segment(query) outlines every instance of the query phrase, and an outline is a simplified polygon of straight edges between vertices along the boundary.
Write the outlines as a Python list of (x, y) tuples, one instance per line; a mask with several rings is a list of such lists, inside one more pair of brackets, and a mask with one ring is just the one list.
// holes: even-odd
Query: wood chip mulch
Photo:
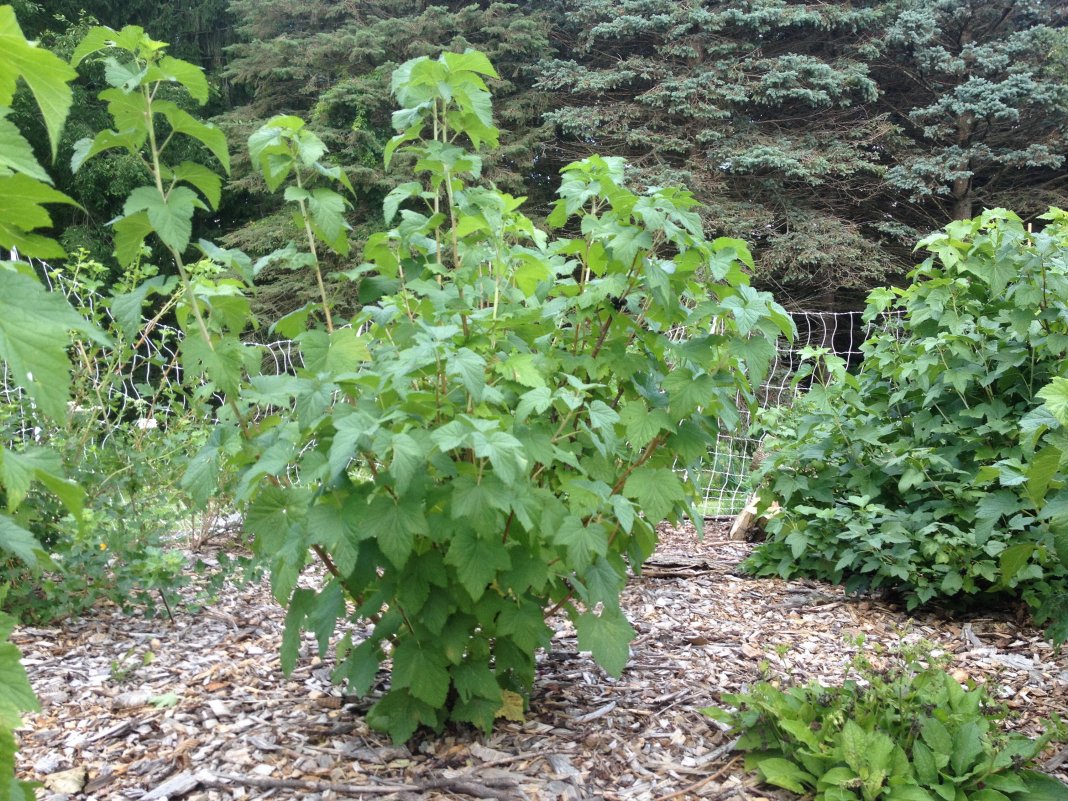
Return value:
[[(487, 799), (668, 801), (677, 798), (754, 801), (790, 796), (757, 784), (730, 749), (731, 738), (698, 710), (759, 679), (761, 667), (782, 678), (839, 682), (856, 647), (848, 639), (861, 633), (882, 646), (924, 639), (952, 654), (955, 677), (992, 683), (1013, 712), (1009, 727), (1033, 735), (1052, 712), (1068, 718), (1068, 652), (1057, 653), (1037, 631), (1005, 615), (949, 619), (923, 614), (911, 617), (886, 602), (846, 598), (838, 588), (810, 582), (747, 578), (737, 568), (752, 546), (725, 540), (726, 526), (709, 522), (703, 541), (690, 529), (665, 529), (659, 550), (642, 575), (629, 582), (623, 608), (638, 631), (629, 665), (619, 680), (608, 679), (587, 654), (577, 653), (573, 628), (560, 620), (551, 653), (542, 655), (526, 722), (502, 722), (489, 738), (459, 727), (397, 747), (365, 726), (361, 713), (370, 702), (346, 705), (329, 681), (330, 659), (320, 661), (310, 635), (304, 643), (304, 656), (291, 678), (282, 677), (278, 655), (283, 615), (263, 582), (233, 589), (195, 615), (176, 609), (175, 620), (130, 618), (109, 607), (53, 628), (20, 628), (14, 636), (44, 711), (29, 716), (20, 737), (19, 775), (43, 782), (42, 799), (181, 799), (188, 801), (235, 799)], [(1043, 756), (1047, 771), (1068, 780), (1068, 750), (1060, 743)]]

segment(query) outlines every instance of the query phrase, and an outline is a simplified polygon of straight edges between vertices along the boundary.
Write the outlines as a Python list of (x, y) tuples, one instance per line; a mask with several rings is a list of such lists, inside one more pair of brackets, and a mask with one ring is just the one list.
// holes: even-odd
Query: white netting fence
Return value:
[[(77, 364), (72, 415), (89, 415), (105, 440), (119, 425), (163, 426), (171, 415), (189, 413), (186, 396), (180, 388), (181, 368), (177, 355), (179, 330), (157, 323), (141, 334), (125, 361), (93, 359), (76, 348), (73, 356)], [(862, 360), (861, 343), (885, 322), (863, 323), (860, 312), (799, 312), (792, 313), (799, 334), (793, 343), (780, 338), (767, 380), (757, 391), (757, 405), (762, 408), (790, 404), (799, 390), (791, 382), (801, 363), (801, 351), (807, 347), (825, 347), (854, 366)], [(743, 407), (737, 430), (720, 432), (696, 480), (703, 492), (699, 511), (708, 517), (733, 515), (740, 512), (752, 490), (750, 478), (761, 441), (750, 434), (749, 411)], [(26, 443), (42, 436), (33, 408), (8, 372), (6, 365), (0, 364), (0, 441)], [(277, 374), (292, 372), (301, 360), (295, 342), (284, 340), (266, 344), (263, 370)], [(49, 274), (48, 281), (88, 312), (99, 310), (104, 326), (111, 320), (104, 304), (93, 293), (75, 292), (74, 286), (60, 275)]]

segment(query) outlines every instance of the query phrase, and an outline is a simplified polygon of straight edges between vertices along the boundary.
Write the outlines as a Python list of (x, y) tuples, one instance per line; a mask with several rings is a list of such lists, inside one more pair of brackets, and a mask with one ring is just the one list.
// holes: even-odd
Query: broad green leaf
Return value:
[(532, 652), (539, 648), (549, 648), (552, 631), (545, 623), (543, 610), (537, 604), (525, 600), (514, 603), (510, 602), (505, 605), (497, 619), (497, 636), (508, 636), (522, 648), (527, 651)]
[(499, 572), (511, 568), (511, 562), (507, 550), (499, 538), (489, 539), (480, 539), (474, 532), (463, 529), (454, 534), (445, 558), (446, 563), (455, 567), (461, 584), (474, 601), (479, 600)]
[(26, 230), (50, 226), (53, 221), (43, 204), (56, 203), (75, 204), (69, 197), (34, 178), (20, 173), (0, 177), (0, 217), (4, 222)]
[(153, 106), (154, 112), (163, 114), (175, 133), (180, 133), (195, 139), (206, 147), (217, 159), (227, 174), (230, 174), (230, 159), (225, 135), (222, 130), (213, 124), (202, 122), (170, 101), (157, 101)]
[(769, 784), (786, 789), (799, 794), (806, 794), (815, 783), (815, 778), (792, 761), (777, 757), (761, 758), (757, 765), (758, 771), (762, 779)]
[(32, 568), (37, 565), (38, 555), (44, 555), (43, 548), (30, 532), (21, 527), (13, 520), (4, 514), (0, 514), (0, 549), (16, 557)]
[(132, 191), (124, 206), (124, 215), (128, 217), (142, 211), (146, 212), (153, 229), (165, 245), (179, 253), (183, 253), (188, 246), (191, 238), (193, 213), (196, 208), (206, 209), (194, 191), (184, 186), (175, 186), (165, 198), (153, 187), (138, 187)]
[(51, 155), (55, 158), (62, 129), (73, 100), (73, 94), (68, 84), (77, 77), (77, 72), (56, 55), (27, 41), (18, 23), (13, 6), (3, 4), (0, 8), (0, 107), (11, 107), (19, 76), (25, 81), (33, 94), (44, 121), (51, 147)]
[(114, 232), (115, 256), (121, 266), (128, 266), (133, 263), (141, 256), (145, 240), (153, 232), (153, 227), (146, 212), (142, 211), (130, 216), (124, 217), (114, 222), (113, 228)]
[[(348, 649), (342, 660), (333, 673), (332, 677), (335, 681), (342, 679), (346, 682), (349, 689), (358, 696), (364, 696), (374, 684), (380, 664), (384, 657), (378, 642), (370, 638), (361, 642), (357, 647)], [(339, 658), (342, 650), (339, 645)]]
[(39, 164), (29, 143), (15, 125), (7, 119), (10, 109), (0, 107), (0, 169), (7, 168), (48, 184), (53, 183), (48, 174)]
[(148, 69), (145, 78), (149, 81), (160, 81), (177, 82), (186, 88), (192, 98), (202, 105), (207, 102), (209, 94), (208, 83), (202, 68), (188, 62), (169, 56), (164, 56)]
[(486, 375), (485, 371), (486, 363), (484, 358), (468, 348), (464, 347), (449, 356), (446, 360), (446, 375), (450, 377), (458, 377), (464, 387), (476, 403), (481, 401), (486, 382)]
[(438, 725), (438, 716), (434, 708), (425, 702), (415, 697), (414, 693), (405, 688), (396, 688), (391, 690), (367, 712), (366, 719), (371, 728), (387, 732), (395, 744), (399, 745), (408, 741), (420, 725), (433, 726)]
[(611, 429), (620, 417), (618, 413), (604, 402), (600, 400), (594, 400), (588, 408), (591, 427), (595, 429)]
[(16, 646), (8, 642), (0, 642), (0, 726), (12, 729), (22, 726), (21, 713), (36, 711), (40, 709), (20, 660), (20, 652)]
[(482, 432), (477, 430), (471, 436), (472, 446), (477, 457), (488, 458), (495, 471), (505, 483), (514, 483), (527, 468), (527, 461), (522, 443), (512, 435), (501, 431)]
[(1012, 581), (1016, 576), (1029, 562), (1036, 549), (1035, 544), (1026, 542), (1012, 545), (1004, 549), (999, 555), (1000, 583), (1006, 586), (1012, 586)]
[(649, 410), (643, 402), (637, 400), (628, 402), (621, 408), (620, 417), (625, 427), (627, 437), (633, 447), (638, 448), (644, 448), (661, 430), (671, 430), (672, 426), (670, 416), (662, 409)]
[(450, 685), (450, 676), (443, 657), (438, 649), (425, 646), (409, 636), (401, 641), (393, 651), (393, 667), (392, 678), (394, 687), (405, 687), (410, 689), (413, 696), (423, 701), (435, 709), (444, 706)]
[(386, 495), (379, 495), (372, 500), (361, 517), (361, 527), (364, 532), (364, 537), (376, 539), (378, 546), (394, 566), (402, 569), (411, 554), (416, 535), (428, 533), (427, 521), (418, 502), (411, 499), (401, 499), (396, 501)]
[(589, 611), (577, 615), (574, 622), (578, 636), (578, 646), (580, 650), (590, 651), (597, 662), (609, 675), (619, 678), (629, 658), (629, 644), (635, 636), (634, 629), (619, 609), (604, 609), (599, 615)]
[(523, 422), (532, 414), (542, 414), (548, 409), (552, 401), (552, 391), (547, 387), (539, 387), (530, 390), (520, 396), (515, 413), (517, 422)]
[(635, 500), (647, 519), (655, 523), (665, 519), (678, 503), (685, 501), (686, 497), (682, 482), (674, 472), (666, 468), (641, 467), (634, 471), (625, 482), (624, 493), (628, 498)]
[(1068, 427), (1068, 378), (1055, 377), (1051, 382), (1036, 393), (1037, 397), (1043, 400), (1045, 408), (1051, 413), (1062, 426)]
[(421, 471), (425, 469), (427, 455), (425, 450), (416, 439), (409, 434), (401, 433), (393, 436), (390, 446), (393, 456), (389, 469), (396, 483), (396, 489), (401, 494), (405, 493), (412, 479)]
[(1027, 791), (1013, 795), (1014, 801), (1068, 801), (1068, 785), (1051, 776), (1037, 771), (1027, 770), (1021, 771), (1020, 775), (1027, 787)]
[(25, 388), (39, 408), (54, 420), (62, 420), (67, 412), (66, 406), (69, 395), (71, 365), (67, 356), (67, 348), (71, 331), (75, 331), (105, 346), (110, 342), (98, 328), (75, 312), (60, 294), (49, 292), (31, 277), (0, 267), (0, 358), (7, 362), (14, 382)]
[(963, 723), (953, 735), (953, 746), (950, 757), (950, 765), (956, 776), (963, 776), (972, 768), (978, 758), (984, 754), (984, 747), (979, 727), (976, 722), (970, 720)]
[(501, 690), (496, 678), (487, 661), (466, 661), (454, 666), (451, 670), (452, 681), (461, 700), (466, 702), (473, 698), (483, 698), (493, 702), (495, 707), (499, 707), (501, 702)]
[(195, 162), (185, 161), (171, 169), (164, 169), (164, 177), (187, 182), (197, 188), (205, 196), (211, 209), (217, 208), (221, 198), (222, 180), (215, 172), (208, 168)]
[(560, 524), (552, 536), (554, 543), (567, 547), (569, 566), (580, 573), (586, 570), (597, 556), (603, 556), (607, 553), (608, 543), (608, 536), (603, 524), (598, 521), (584, 526), (582, 519), (576, 515), (569, 515)]

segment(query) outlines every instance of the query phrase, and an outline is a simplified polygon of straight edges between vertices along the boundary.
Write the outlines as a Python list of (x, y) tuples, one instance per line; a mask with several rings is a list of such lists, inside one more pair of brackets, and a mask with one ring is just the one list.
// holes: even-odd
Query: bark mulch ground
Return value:
[[(620, 680), (609, 679), (576, 646), (574, 630), (561, 619), (551, 652), (542, 656), (526, 722), (503, 722), (490, 737), (459, 728), (397, 748), (365, 726), (361, 713), (371, 701), (346, 705), (329, 681), (330, 662), (318, 659), (312, 637), (292, 678), (282, 677), (278, 656), (283, 614), (262, 583), (235, 588), (195, 615), (175, 609), (175, 620), (130, 618), (108, 607), (53, 628), (22, 628), (14, 635), (44, 710), (29, 717), (21, 734), (20, 775), (43, 782), (42, 799), (185, 799), (474, 799), (588, 799), (660, 801), (677, 798), (754, 801), (786, 795), (757, 785), (730, 748), (730, 737), (698, 710), (757, 680), (763, 668), (782, 678), (839, 682), (856, 648), (849, 639), (863, 632), (868, 642), (888, 645), (923, 639), (952, 654), (955, 677), (991, 683), (1015, 714), (1008, 726), (1033, 735), (1052, 712), (1068, 717), (1068, 653), (1057, 653), (1037, 631), (1007, 615), (950, 619), (929, 614), (910, 616), (887, 602), (846, 598), (840, 589), (813, 582), (747, 578), (737, 568), (752, 546), (725, 540), (725, 526), (709, 523), (702, 541), (689, 529), (667, 529), (649, 567), (627, 587), (623, 607), (638, 631), (629, 665)], [(1068, 780), (1068, 750), (1058, 746), (1045, 755), (1047, 771)]]

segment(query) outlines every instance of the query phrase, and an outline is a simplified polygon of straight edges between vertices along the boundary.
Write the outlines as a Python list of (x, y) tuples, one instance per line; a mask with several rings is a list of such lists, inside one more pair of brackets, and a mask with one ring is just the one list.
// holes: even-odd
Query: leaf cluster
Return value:
[[(199, 252), (231, 277), (197, 278), (181, 262), (189, 237), (165, 215), (184, 179), (160, 161), (158, 126), (174, 125), (166, 113), (152, 115), (155, 56), (142, 58), (127, 87), (146, 121), (125, 143), (142, 151), (157, 186), (136, 191), (135, 215), (170, 248), (182, 275), (182, 360), (188, 378), (226, 397), (218, 423), (182, 481), (193, 498), (210, 498), (225, 467), (259, 554), (269, 562), (274, 596), (288, 607), (282, 666), (294, 666), (302, 628), (310, 628), (325, 652), (339, 619), (368, 620), (374, 627), (366, 639), (341, 638), (335, 677), (363, 695), (376, 686), (379, 666), (389, 660), (392, 685), (368, 712), (371, 724), (404, 741), (419, 727), (463, 720), (488, 731), (498, 713), (510, 715), (534, 679), (534, 652), (551, 641), (545, 615), (561, 610), (573, 620), (580, 642), (613, 675), (624, 669), (633, 632), (618, 598), (629, 569), (637, 570), (654, 548), (656, 523), (691, 512), (697, 489), (673, 465), (697, 465), (719, 427), (737, 423), (737, 396), (751, 398), (791, 320), (768, 296), (748, 286), (749, 251), (739, 239), (705, 240), (692, 195), (677, 188), (631, 190), (622, 159), (595, 157), (567, 166), (549, 223), (561, 232), (554, 238), (521, 213), (522, 201), (481, 180), (484, 152), (499, 141), (486, 79), (498, 75), (485, 55), (471, 50), (409, 61), (395, 71), (392, 84), (401, 105), (384, 155), (415, 170), (382, 203), (388, 228), (367, 238), (363, 263), (343, 274), (365, 306), (348, 320), (337, 314), (323, 280), (325, 254), (348, 252), (345, 200), (331, 186), (350, 188), (344, 173), (323, 163), (326, 146), (295, 117), (275, 117), (249, 138), (249, 156), (271, 188), (284, 189), (304, 238), (258, 261), (201, 241)], [(273, 322), (272, 331), (297, 343), (301, 361), (292, 374), (263, 374), (260, 350), (239, 338), (254, 323), (245, 293), (255, 273), (273, 262), (312, 272), (320, 299)], [(297, 585), (310, 558), (325, 564), (329, 579), (317, 590)], [(90, 35), (90, 43), (124, 48), (112, 33)], [(136, 54), (156, 43), (130, 38)]]
[(731, 726), (740, 735), (735, 748), (746, 752), (745, 768), (757, 771), (764, 782), (801, 794), (812, 793), (816, 801), (965, 801), (970, 798), (979, 801), (1058, 801), (1068, 796), (1068, 787), (1046, 774), (1028, 769), (1052, 738), (1063, 733), (1063, 726), (1051, 725), (1038, 740), (1002, 732), (997, 725), (1006, 710), (992, 701), (985, 685), (963, 687), (945, 669), (945, 661), (928, 656), (923, 661), (896, 656), (885, 669), (877, 670), (863, 657), (856, 658), (854, 667), (860, 675), (835, 688), (816, 683), (782, 688), (765, 681), (742, 693), (725, 695), (723, 701), (732, 708), (708, 708), (704, 713)]
[(746, 563), (758, 575), (806, 575), (844, 583), (851, 592), (884, 587), (903, 593), (910, 609), (933, 599), (1021, 597), (1055, 640), (1068, 636), (1063, 612), (1068, 601), (1068, 531), (1062, 371), (1068, 340), (1064, 309), (1068, 299), (1068, 229), (1063, 211), (1050, 211), (1044, 230), (1031, 234), (1014, 214), (996, 209), (974, 219), (956, 222), (920, 243), (932, 255), (912, 273), (908, 288), (876, 290), (868, 297), (868, 319), (884, 314), (888, 329), (864, 343), (865, 360), (858, 375), (840, 374), (828, 387), (818, 386), (791, 409), (767, 419), (769, 460), (761, 467), (766, 497), (778, 501), (785, 511), (769, 523), (769, 538)]

